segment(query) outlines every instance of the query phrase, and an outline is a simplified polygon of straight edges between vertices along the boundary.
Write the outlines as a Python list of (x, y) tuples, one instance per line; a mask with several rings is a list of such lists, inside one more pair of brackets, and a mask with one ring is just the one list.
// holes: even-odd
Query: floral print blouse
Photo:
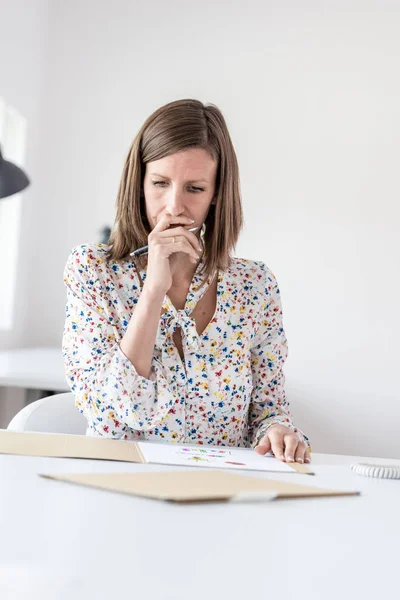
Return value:
[[(64, 279), (67, 289), (66, 320), (63, 338), (63, 352), (67, 378), (78, 408), (85, 416), (88, 423), (87, 434), (118, 439), (134, 439), (245, 447), (254, 446), (271, 425), (277, 423), (287, 426), (308, 443), (308, 438), (294, 426), (285, 396), (283, 366), (287, 353), (287, 343), (283, 327), (279, 288), (275, 277), (262, 262), (233, 258), (230, 267), (217, 275), (217, 304), (213, 318), (200, 336), (197, 332), (195, 323), (190, 314), (211, 283), (212, 277), (201, 287), (200, 262), (192, 280), (184, 309), (177, 310), (166, 295), (158, 327), (149, 379), (139, 375), (119, 347), (141, 292), (141, 285), (134, 263), (130, 261), (106, 261), (107, 245), (79, 245), (70, 254), (65, 268)], [(182, 331), (183, 361), (173, 341), (173, 334), (178, 326)], [(147, 274), (144, 269), (140, 274), (144, 282)]]

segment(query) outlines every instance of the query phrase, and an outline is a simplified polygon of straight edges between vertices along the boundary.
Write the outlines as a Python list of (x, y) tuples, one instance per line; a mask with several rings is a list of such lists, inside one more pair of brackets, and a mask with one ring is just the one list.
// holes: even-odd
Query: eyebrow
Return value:
[[(208, 180), (202, 179), (198, 179), (194, 180), (190, 180), (185, 183), (200, 183), (200, 182), (204, 183), (208, 183)], [(169, 179), (169, 178), (163, 175), (156, 173), (150, 173), (151, 176), (156, 176), (160, 177), (164, 179)]]

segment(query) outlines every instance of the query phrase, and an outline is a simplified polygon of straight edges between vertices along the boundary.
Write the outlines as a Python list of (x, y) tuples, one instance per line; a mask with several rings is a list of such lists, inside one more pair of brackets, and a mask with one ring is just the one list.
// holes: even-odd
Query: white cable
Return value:
[(359, 475), (369, 477), (388, 479), (400, 479), (400, 466), (389, 466), (359, 463), (351, 465), (352, 471)]

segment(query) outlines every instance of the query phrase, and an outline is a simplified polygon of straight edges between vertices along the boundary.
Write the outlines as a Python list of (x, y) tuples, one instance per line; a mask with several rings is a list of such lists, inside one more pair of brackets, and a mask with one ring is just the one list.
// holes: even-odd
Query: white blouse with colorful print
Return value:
[[(283, 366), (287, 353), (287, 343), (282, 324), (282, 314), (279, 289), (275, 277), (263, 263), (234, 258), (229, 268), (218, 275), (216, 312), (201, 336), (197, 332), (195, 323), (190, 314), (211, 283), (212, 277), (201, 287), (200, 263), (192, 280), (184, 309), (177, 311), (166, 295), (156, 337), (150, 379), (140, 376), (119, 347), (141, 292), (140, 280), (132, 261), (106, 261), (106, 245), (81, 245), (73, 250), (65, 266), (64, 279), (67, 289), (66, 320), (63, 339), (63, 349), (67, 378), (78, 408), (88, 420), (87, 435), (115, 438), (247, 447), (254, 446), (271, 425), (278, 423), (288, 427), (308, 443), (307, 437), (294, 426), (285, 396)], [(184, 359), (182, 360), (173, 340), (173, 332), (181, 326)], [(140, 274), (144, 282), (146, 274), (143, 269)]]

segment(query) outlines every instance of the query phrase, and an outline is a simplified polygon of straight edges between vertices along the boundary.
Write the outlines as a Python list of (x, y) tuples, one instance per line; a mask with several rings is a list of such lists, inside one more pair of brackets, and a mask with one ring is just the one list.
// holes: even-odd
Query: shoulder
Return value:
[(65, 268), (65, 275), (73, 275), (76, 277), (83, 277), (94, 274), (97, 270), (101, 270), (107, 268), (106, 260), (107, 246), (102, 244), (83, 244), (73, 248), (70, 253)]
[(228, 269), (230, 275), (237, 280), (238, 284), (245, 286), (250, 286), (264, 292), (273, 288), (277, 285), (276, 278), (273, 273), (264, 262), (241, 258), (234, 257)]
[(254, 306), (258, 306), (263, 311), (268, 304), (280, 302), (280, 292), (277, 280), (274, 274), (268, 266), (263, 262), (240, 258), (233, 258), (228, 269), (230, 282), (237, 291), (237, 297), (242, 298), (246, 305), (250, 303)]
[(66, 285), (72, 289), (83, 286), (87, 289), (94, 291), (102, 291), (104, 282), (113, 280), (123, 269), (123, 264), (116, 261), (110, 261), (107, 256), (108, 246), (104, 244), (83, 244), (73, 248), (67, 260), (64, 271), (64, 281)]

